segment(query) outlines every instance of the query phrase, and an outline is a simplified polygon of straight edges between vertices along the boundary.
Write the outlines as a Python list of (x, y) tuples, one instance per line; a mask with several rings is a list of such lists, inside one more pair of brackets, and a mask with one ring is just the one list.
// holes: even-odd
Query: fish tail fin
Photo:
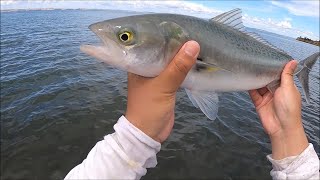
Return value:
[(308, 104), (310, 103), (309, 86), (309, 72), (311, 71), (312, 67), (315, 63), (319, 57), (320, 56), (320, 52), (317, 52), (303, 60), (304, 61), (300, 61), (299, 64), (300, 65), (303, 67), (296, 75), (298, 78), (302, 86), (303, 91), (306, 98), (306, 100)]

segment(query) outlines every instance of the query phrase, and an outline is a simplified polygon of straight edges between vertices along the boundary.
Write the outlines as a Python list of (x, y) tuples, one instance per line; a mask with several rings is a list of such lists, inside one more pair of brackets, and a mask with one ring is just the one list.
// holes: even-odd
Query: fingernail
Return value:
[(185, 45), (185, 46), (184, 50), (186, 54), (192, 57), (196, 58), (198, 56), (199, 50), (198, 43), (194, 41), (189, 41), (191, 42), (187, 42)]
[(292, 60), (296, 62), (292, 62), (290, 66), (291, 69), (294, 70), (296, 69), (298, 62), (296, 60)]

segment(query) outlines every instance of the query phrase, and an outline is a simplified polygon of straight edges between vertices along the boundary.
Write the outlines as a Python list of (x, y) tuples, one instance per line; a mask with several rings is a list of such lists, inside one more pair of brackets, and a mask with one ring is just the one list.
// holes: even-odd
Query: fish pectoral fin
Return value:
[(186, 89), (185, 89), (188, 96), (194, 106), (201, 109), (202, 112), (211, 120), (212, 120), (216, 119), (218, 111), (218, 106), (219, 100), (218, 95), (216, 92), (204, 91), (194, 91)]
[(209, 72), (214, 72), (222, 69), (219, 68), (217, 67), (210, 67), (206, 70)]
[(227, 71), (230, 72), (232, 72), (228, 70), (217, 66), (211, 63), (210, 64), (205, 62), (201, 61), (198, 60), (196, 63), (195, 67), (197, 71), (210, 72), (215, 72), (221, 70)]
[(184, 43), (188, 41), (189, 37), (189, 35), (182, 27), (177, 24), (173, 22), (168, 21), (164, 21), (159, 24), (159, 31), (164, 35), (165, 45), (163, 52), (164, 52), (164, 59), (169, 60), (171, 60), (176, 53), (177, 53), (180, 48), (177, 49), (177, 47), (182, 47)]
[(179, 41), (179, 42), (186, 41), (189, 36), (187, 32), (179, 25), (174, 22), (166, 21), (163, 22), (159, 24), (159, 28), (163, 35), (169, 40), (173, 39)]

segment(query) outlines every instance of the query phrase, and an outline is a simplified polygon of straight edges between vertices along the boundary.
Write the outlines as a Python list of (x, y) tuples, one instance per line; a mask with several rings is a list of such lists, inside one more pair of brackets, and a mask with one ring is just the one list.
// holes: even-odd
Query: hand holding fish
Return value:
[(126, 117), (130, 122), (146, 134), (158, 142), (162, 142), (167, 139), (172, 129), (174, 122), (174, 112), (176, 92), (185, 78), (189, 71), (195, 63), (200, 50), (200, 47), (198, 43), (194, 41), (189, 41), (183, 46), (165, 70), (158, 76), (154, 78), (148, 78), (130, 73), (128, 73), (128, 99)]
[(260, 117), (262, 123), (265, 130), (268, 134), (271, 140), (272, 148), (272, 155), (273, 159), (282, 159), (286, 157), (293, 156), (300, 154), (308, 146), (308, 142), (303, 127), (301, 117), (301, 97), (299, 92), (294, 83), (293, 79), (293, 75), (295, 70), (297, 66), (297, 61), (290, 61), (285, 67), (282, 73), (281, 78), (281, 83), (279, 88), (273, 94), (265, 88), (254, 90), (249, 91), (249, 93)]

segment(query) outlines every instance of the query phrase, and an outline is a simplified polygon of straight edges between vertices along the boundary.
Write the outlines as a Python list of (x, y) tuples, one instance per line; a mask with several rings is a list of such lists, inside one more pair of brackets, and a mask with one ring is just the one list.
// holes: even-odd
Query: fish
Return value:
[[(284, 51), (274, 46), (255, 33), (246, 31), (246, 29), (242, 22), (242, 13), (241, 9), (237, 8), (210, 19), (204, 19), (196, 17), (176, 14), (147, 14), (130, 16), (111, 19), (95, 23), (90, 25), (89, 29), (97, 35), (102, 42), (102, 45), (81, 45), (81, 51), (102, 61), (116, 68), (142, 76), (147, 77), (156, 77), (162, 72), (174, 57), (185, 42), (190, 40), (194, 40), (198, 42), (201, 48), (199, 55), (195, 64), (189, 72), (181, 86), (186, 92), (193, 105), (201, 110), (209, 119), (213, 120), (217, 117), (219, 102), (219, 93), (224, 92), (229, 92), (244, 91), (266, 87), (273, 93), (280, 84), (280, 77), (285, 65), (293, 58)], [(316, 52), (299, 63), (294, 73), (298, 78), (302, 85), (305, 96), (308, 103), (310, 102), (309, 85), (308, 80), (309, 73), (318, 58), (320, 53)]]

